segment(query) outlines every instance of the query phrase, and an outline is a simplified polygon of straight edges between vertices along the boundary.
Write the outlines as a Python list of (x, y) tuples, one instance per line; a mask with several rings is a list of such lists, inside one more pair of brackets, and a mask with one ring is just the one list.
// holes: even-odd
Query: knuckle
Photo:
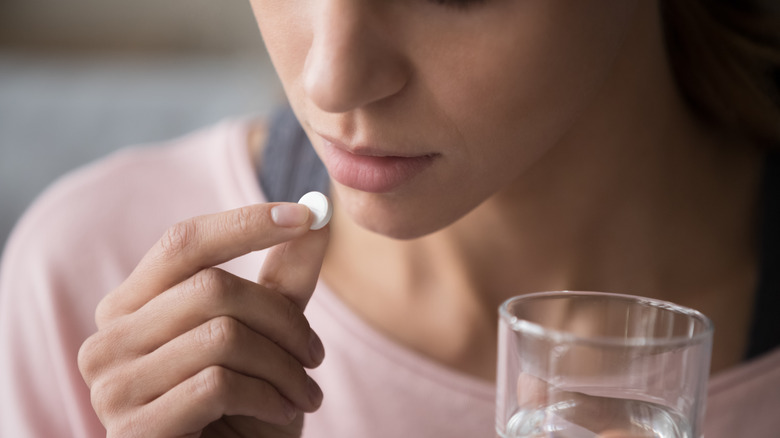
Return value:
[(115, 289), (104, 296), (98, 303), (95, 309), (94, 317), (96, 325), (99, 330), (107, 326), (122, 315), (121, 304), (121, 298), (122, 294), (119, 289)]
[(242, 234), (248, 233), (252, 231), (253, 217), (254, 215), (251, 209), (244, 207), (236, 210), (231, 214), (226, 217), (227, 222), (226, 226), (230, 227), (230, 229), (235, 230)]
[(188, 293), (195, 292), (207, 301), (207, 305), (213, 305), (221, 301), (224, 297), (226, 291), (230, 289), (230, 278), (228, 274), (220, 269), (211, 267), (200, 271), (191, 277), (190, 291), (185, 292)]
[(250, 207), (243, 207), (231, 211), (216, 218), (215, 225), (219, 230), (222, 233), (229, 235), (245, 235), (251, 233), (256, 222), (256, 214)]
[(116, 395), (121, 391), (117, 391), (117, 387), (114, 379), (108, 378), (102, 378), (94, 381), (90, 389), (91, 403), (96, 413), (102, 418), (108, 418), (115, 417), (121, 408), (120, 398)]
[(197, 343), (203, 345), (209, 345), (221, 347), (234, 344), (238, 340), (240, 330), (239, 323), (233, 318), (226, 316), (221, 316), (212, 319), (201, 326), (196, 335)]
[(83, 342), (78, 351), (77, 358), (77, 365), (82, 376), (87, 385), (91, 386), (93, 381), (97, 379), (102, 375), (110, 371), (115, 364), (117, 359), (121, 356), (120, 352), (117, 348), (116, 337), (112, 330), (108, 329), (104, 329), (90, 336)]
[(192, 393), (196, 398), (205, 399), (214, 399), (227, 392), (229, 384), (229, 375), (226, 369), (219, 366), (210, 366), (194, 376), (192, 380)]
[(96, 325), (98, 328), (105, 326), (112, 318), (114, 312), (113, 312), (111, 304), (111, 293), (101, 300), (98, 304), (96, 308), (94, 317)]
[(86, 339), (79, 349), (77, 357), (77, 362), (80, 373), (89, 387), (90, 387), (96, 373), (97, 365), (97, 360), (100, 356), (94, 353), (98, 350), (96, 344), (98, 343), (96, 334)]
[(175, 224), (166, 230), (159, 242), (163, 255), (167, 257), (172, 257), (177, 256), (184, 252), (193, 243), (195, 236), (197, 227), (195, 221), (191, 219)]
[(149, 425), (155, 422), (145, 414), (143, 409), (136, 409), (121, 416), (105, 420), (101, 419), (106, 429), (106, 438), (144, 437), (157, 436), (160, 434), (150, 435)]

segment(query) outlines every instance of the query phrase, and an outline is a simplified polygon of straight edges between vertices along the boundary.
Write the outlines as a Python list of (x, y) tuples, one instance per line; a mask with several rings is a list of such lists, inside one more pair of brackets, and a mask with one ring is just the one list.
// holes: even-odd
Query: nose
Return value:
[(334, 113), (342, 113), (380, 101), (396, 94), (405, 87), (408, 77), (408, 69), (399, 48), (395, 45), (390, 32), (383, 31), (388, 24), (375, 8), (376, 3), (363, 0), (321, 0), (319, 14), (313, 20), (313, 37), (305, 62), (303, 74), (303, 88), (309, 99), (322, 110)]

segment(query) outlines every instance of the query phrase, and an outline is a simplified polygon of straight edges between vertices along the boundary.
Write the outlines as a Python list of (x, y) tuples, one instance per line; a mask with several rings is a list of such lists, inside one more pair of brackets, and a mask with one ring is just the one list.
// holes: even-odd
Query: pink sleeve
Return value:
[(93, 312), (104, 291), (99, 285), (105, 280), (91, 268), (92, 260), (100, 255), (87, 231), (89, 224), (74, 227), (77, 215), (72, 211), (80, 207), (73, 190), (73, 181), (65, 181), (41, 198), (21, 220), (12, 234), (4, 251), (0, 271), (0, 437), (90, 437), (105, 436), (105, 431), (92, 409), (88, 389), (80, 375), (77, 364), (78, 349), (83, 341), (95, 331)]
[[(246, 159), (246, 134), (251, 120), (229, 121), (162, 144), (124, 150), (83, 168), (59, 181), (38, 199), (21, 220), (9, 240), (0, 265), (0, 437), (104, 437), (106, 433), (92, 409), (88, 389), (81, 377), (77, 364), (78, 350), (86, 338), (95, 332), (94, 311), (103, 296), (121, 283), (168, 226), (185, 218), (264, 201), (251, 162)], [(255, 275), (255, 263), (248, 272)]]

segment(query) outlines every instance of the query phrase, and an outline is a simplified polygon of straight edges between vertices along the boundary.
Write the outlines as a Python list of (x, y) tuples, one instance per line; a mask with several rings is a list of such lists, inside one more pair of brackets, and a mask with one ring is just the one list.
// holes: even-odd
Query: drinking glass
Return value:
[(635, 296), (608, 293), (560, 291), (528, 294), (510, 299), (500, 306), (496, 426), (498, 436), (505, 438), (535, 437), (576, 438), (701, 438), (711, 354), (713, 323), (700, 312), (663, 301)]

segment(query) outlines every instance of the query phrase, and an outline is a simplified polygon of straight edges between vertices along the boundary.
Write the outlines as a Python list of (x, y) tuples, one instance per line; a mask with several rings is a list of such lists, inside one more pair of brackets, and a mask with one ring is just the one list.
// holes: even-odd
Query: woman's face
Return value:
[(492, 196), (520, 180), (525, 171), (559, 141), (604, 85), (628, 28), (635, 19), (636, 1), (620, 0), (576, 1), (556, 0), (250, 0), (264, 40), (293, 109), (331, 175), (338, 206), (363, 227), (395, 238), (411, 238), (430, 233), (450, 224)]

